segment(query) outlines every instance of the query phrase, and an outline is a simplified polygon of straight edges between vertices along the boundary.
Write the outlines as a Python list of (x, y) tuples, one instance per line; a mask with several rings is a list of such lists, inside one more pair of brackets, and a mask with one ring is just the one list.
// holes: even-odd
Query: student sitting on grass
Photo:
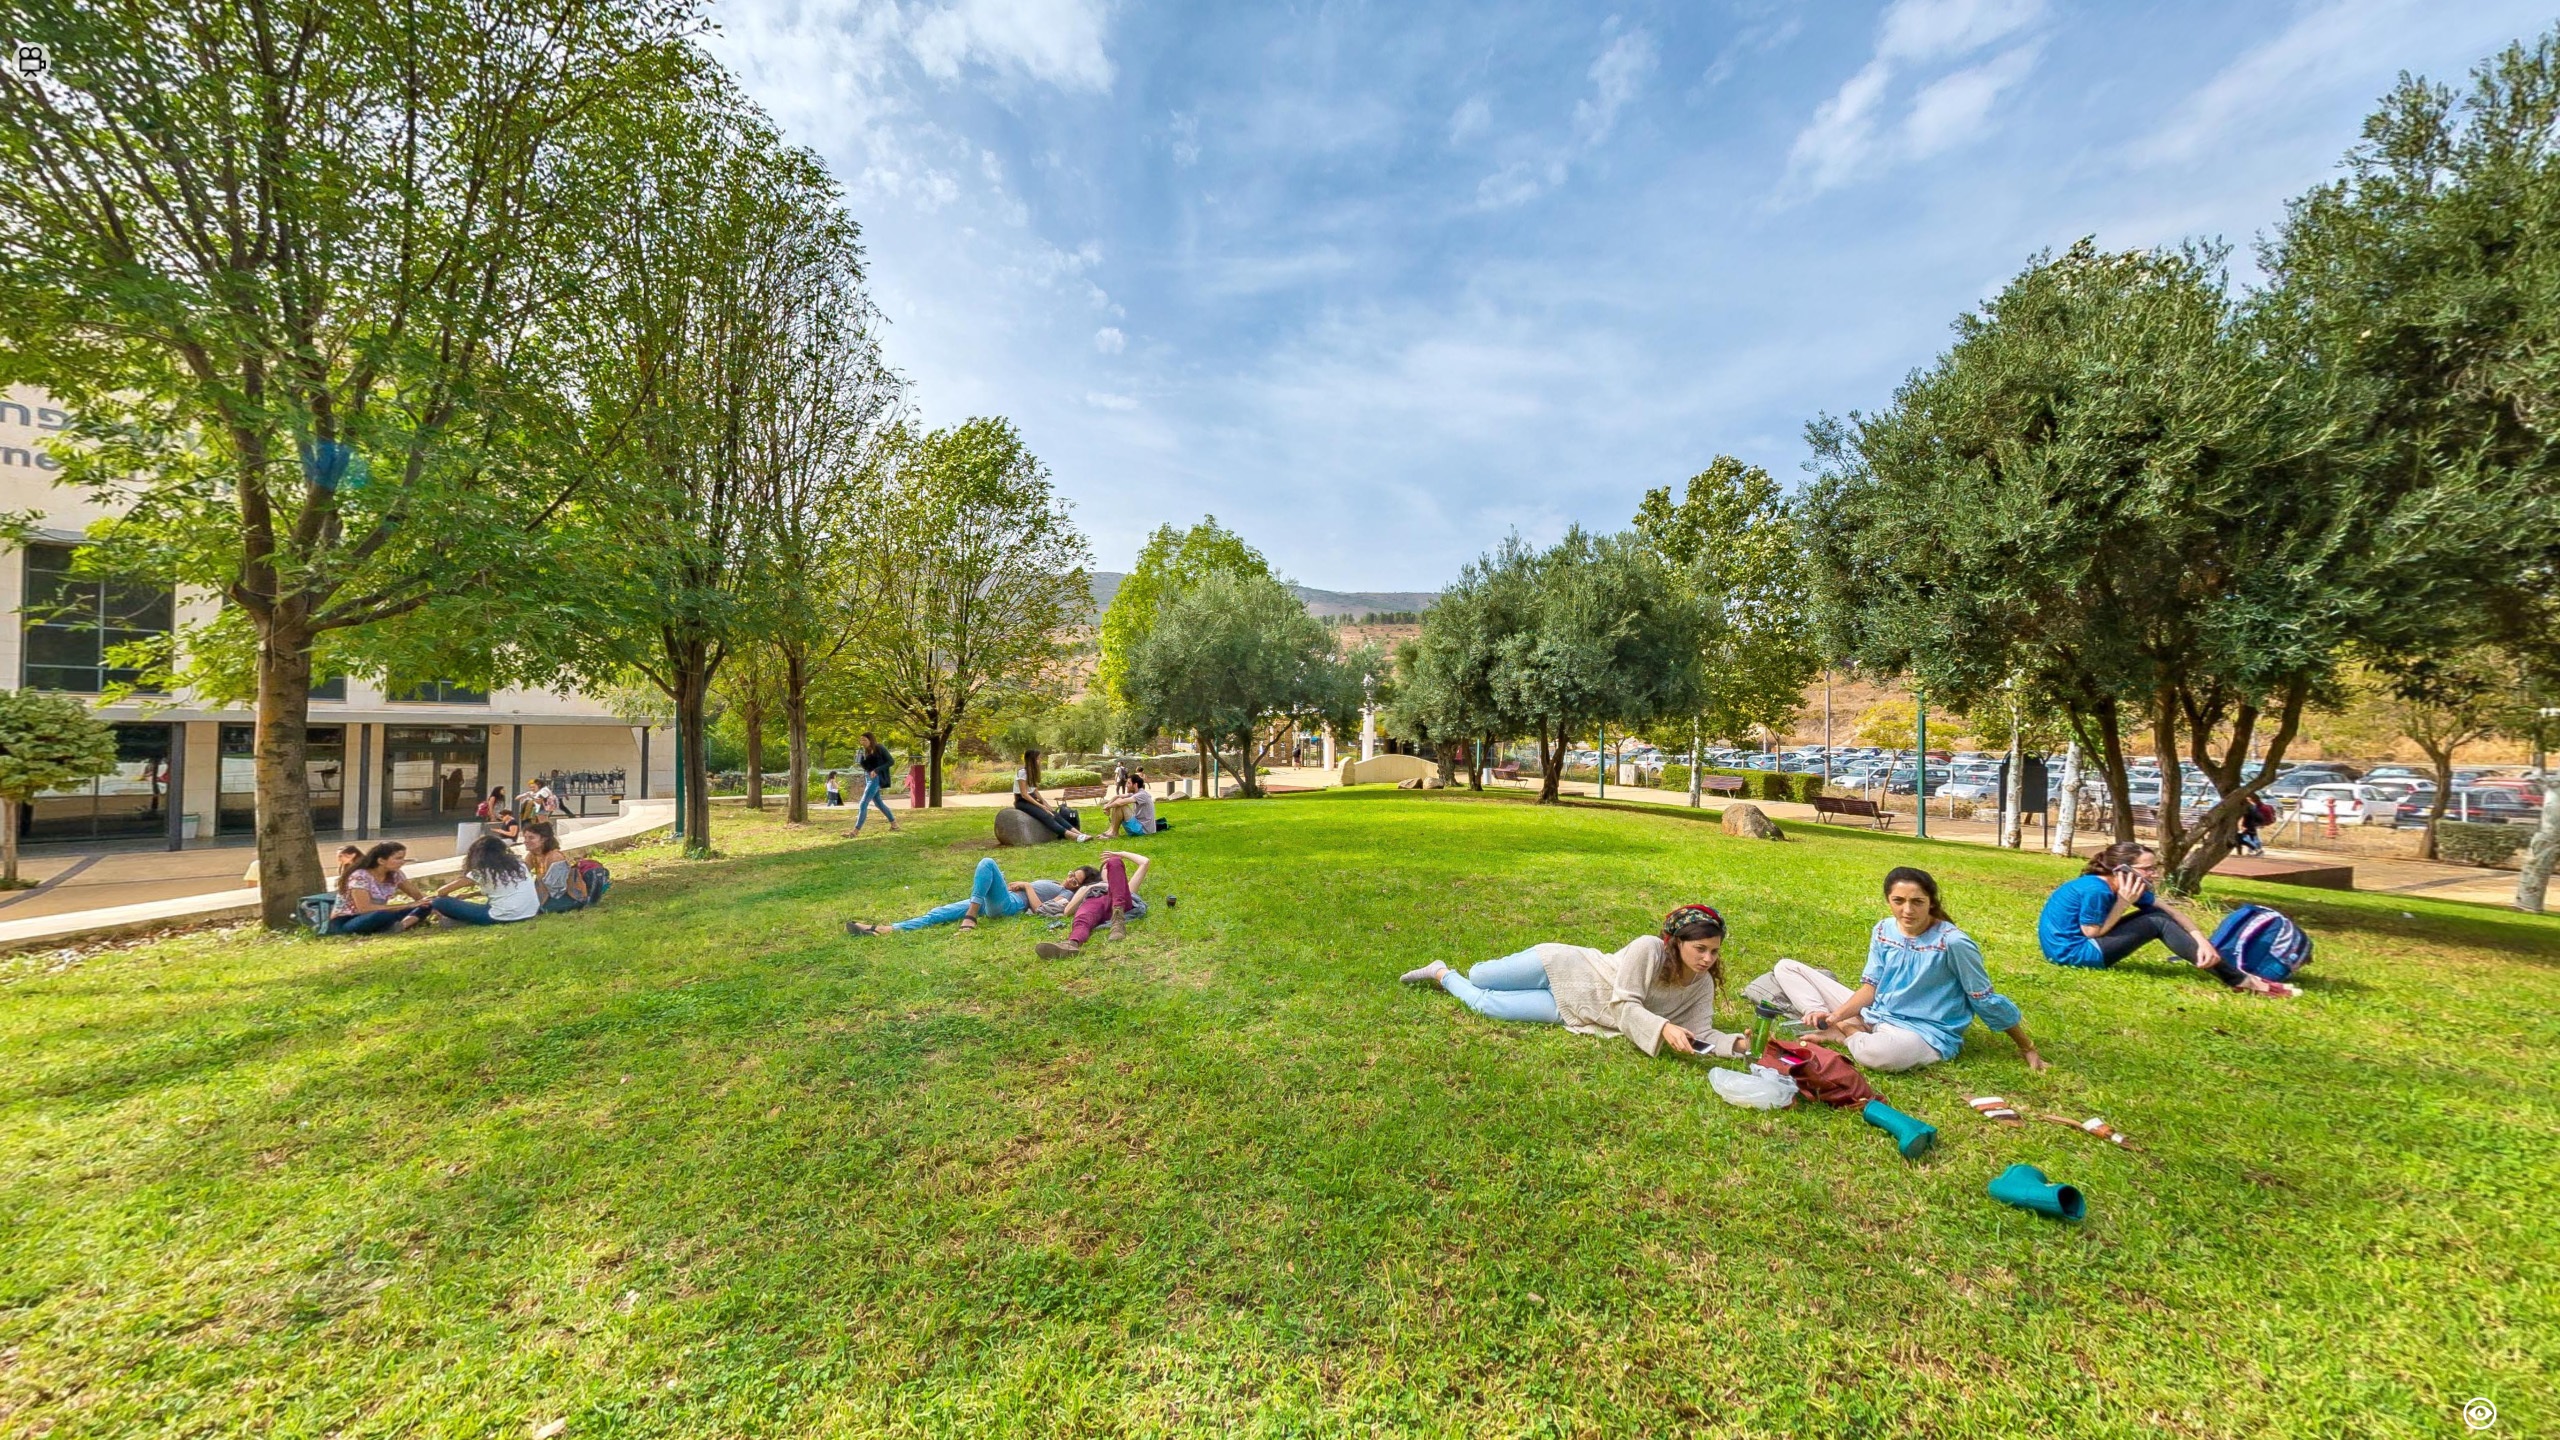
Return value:
[(488, 796), (477, 808), (477, 818), (482, 822), (487, 833), (498, 836), (502, 841), (513, 842), (521, 838), (520, 825), (509, 803), (505, 787), (493, 787)]
[(1885, 876), (1884, 893), (1891, 915), (1875, 925), (1861, 982), (1853, 993), (1826, 973), (1793, 960), (1779, 960), (1772, 977), (1810, 1025), (1804, 1039), (1841, 1043), (1860, 1066), (1881, 1071), (1905, 1071), (1956, 1057), (1972, 1019), (2008, 1034), (2031, 1072), (2048, 1068), (2025, 1029), (2018, 1006), (1994, 990), (1978, 945), (1950, 921), (1940, 902), (1938, 883), (1926, 871), (1898, 866)]
[[(1101, 881), (1084, 885), (1069, 902), (1072, 919), (1068, 941), (1039, 943), (1034, 951), (1042, 959), (1057, 959), (1077, 955), (1096, 927), (1108, 920), (1110, 938), (1118, 940), (1126, 937), (1126, 921), (1147, 915), (1147, 903), (1138, 893), (1151, 863), (1147, 857), (1131, 852), (1104, 852), (1100, 857)], [(1128, 870), (1129, 862), (1135, 862), (1135, 872)], [(1078, 867), (1087, 874), (1091, 867)]]
[(1027, 912), (1063, 916), (1068, 900), (1101, 873), (1090, 866), (1078, 866), (1060, 881), (1007, 882), (994, 858), (982, 857), (977, 863), (970, 897), (937, 907), (921, 915), (885, 926), (863, 921), (847, 921), (845, 928), (848, 935), (875, 936), (897, 931), (910, 931), (956, 922), (965, 930), (976, 929), (979, 918), (1002, 918)]
[[(414, 928), (430, 914), (429, 894), (405, 876), (402, 867), (408, 848), (397, 841), (384, 841), (356, 856), (352, 862), (342, 859), (335, 907), (324, 934), (369, 934)], [(416, 904), (402, 905), (394, 902), (404, 896)]]
[(560, 847), (553, 823), (537, 820), (525, 825), (526, 869), (537, 878), (542, 913), (564, 913), (589, 906), (602, 899), (610, 879), (600, 874), (592, 879)]
[[(534, 918), (540, 911), (538, 888), (526, 866), (496, 834), (484, 834), (473, 842), (466, 854), (464, 872), (430, 898), (429, 905), (439, 917), (456, 924), (483, 926), (521, 922)], [(485, 898), (478, 902), (460, 898), (457, 892), (470, 887), (477, 887)]]
[(2228, 988), (2277, 999), (2299, 995), (2297, 987), (2252, 976), (2214, 947), (2205, 930), (2180, 910), (2159, 899), (2151, 888), (2159, 876), (2159, 855), (2150, 846), (2128, 841), (2106, 846), (2088, 861), (2085, 873), (2055, 889), (2039, 918), (2039, 939), (2046, 958), (2059, 965), (2106, 969), (2153, 940), (2198, 969), (2208, 970)]
[(1104, 802), (1112, 833), (1133, 836), (1151, 834), (1167, 828), (1156, 816), (1156, 801), (1141, 771), (1124, 769), (1120, 773), (1118, 793)]
[(1571, 944), (1547, 943), (1476, 965), (1462, 976), (1438, 961), (1401, 976), (1406, 983), (1437, 984), (1476, 1012), (1498, 1019), (1561, 1024), (1579, 1035), (1621, 1034), (1650, 1056), (1666, 1044), (1680, 1053), (1738, 1056), (1746, 1037), (1714, 1029), (1715, 995), (1722, 976), (1720, 950), (1727, 928), (1719, 912), (1706, 905), (1686, 905), (1664, 917), (1661, 934), (1637, 937), (1613, 954)]

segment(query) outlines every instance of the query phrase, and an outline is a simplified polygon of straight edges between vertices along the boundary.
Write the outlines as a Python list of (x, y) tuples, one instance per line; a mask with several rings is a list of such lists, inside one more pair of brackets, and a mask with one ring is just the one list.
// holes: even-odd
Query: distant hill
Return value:
[[(1436, 600), (1437, 592), (1335, 592), (1296, 585), (1293, 590), (1305, 602), (1310, 613), (1319, 617), (1352, 616), (1374, 613), (1415, 612), (1427, 611)], [(1107, 608), (1125, 577), (1125, 572), (1088, 571), (1096, 614)]]

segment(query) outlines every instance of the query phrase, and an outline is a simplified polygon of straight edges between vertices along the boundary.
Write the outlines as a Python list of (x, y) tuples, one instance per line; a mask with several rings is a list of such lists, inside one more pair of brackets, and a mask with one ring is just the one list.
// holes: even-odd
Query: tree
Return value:
[[(1859, 745), (1909, 751), (1916, 746), (1918, 710), (1915, 699), (1886, 696), (1871, 703), (1857, 717), (1853, 733)], [(1968, 729), (1964, 718), (1955, 714), (1933, 711), (1931, 717), (1931, 738), (1934, 743), (1949, 743), (1962, 738)]]
[(20, 811), (44, 793), (89, 781), (112, 772), (119, 761), (113, 727), (97, 719), (85, 703), (70, 697), (20, 689), (0, 691), (0, 889), (19, 889)]
[(1632, 533), (1597, 538), (1575, 526), (1549, 550), (1527, 559), (1516, 537), (1487, 562), (1496, 571), (1518, 571), (1528, 580), (1519, 627), (1500, 637), (1492, 686), (1496, 704), (1536, 736), (1543, 776), (1540, 803), (1556, 803), (1565, 749), (1584, 726), (1614, 724), (1631, 730), (1689, 710), (1698, 701), (1700, 659), (1710, 614), (1653, 549)]
[[(1534, 556), (1514, 536), (1491, 554), (1469, 564), (1423, 616), (1421, 633), (1411, 644), (1411, 659), (1398, 665), (1405, 689), (1399, 703), (1403, 722), (1428, 735), (1476, 740), (1489, 749), (1531, 729), (1532, 721), (1510, 709), (1499, 683), (1508, 642), (1532, 627), (1535, 589)], [(1481, 790), (1481, 767), (1470, 756), (1469, 787)]]
[(1805, 578), (1796, 517), (1766, 470), (1722, 455), (1691, 479), (1676, 504), (1667, 486), (1647, 491), (1635, 515), (1635, 530), (1712, 611), (1702, 662), (1703, 708), (1693, 718), (1709, 737), (1739, 742), (1791, 730), (1803, 706), (1805, 689), (1821, 667)]
[(435, 599), (491, 589), (498, 561), (520, 561), (568, 499), (554, 477), (522, 464), (516, 438), (543, 316), (581, 277), (578, 249), (598, 210), (554, 165), (562, 140), (625, 95), (664, 84), (685, 13), (633, 0), (547, 0), (498, 10), (447, 0), (388, 7), (331, 0), (173, 7), (140, 0), (26, 0), (12, 8), (12, 40), (49, 45), (52, 76), (0, 79), (0, 380), (40, 382), (79, 411), (88, 455), (65, 475), (111, 496), (118, 516), (99, 536), (117, 569), (209, 587), (247, 622), (203, 638), (245, 634), (255, 643), (257, 836), (264, 922), (290, 927), (297, 899), (320, 888), (303, 749), (314, 646), (322, 637), (404, 616)]
[(2421, 840), (2420, 859), (2435, 859), (2437, 834), (2451, 798), (2453, 766), (2459, 749), (2499, 733), (2517, 706), (2518, 677), (2507, 657), (2483, 646), (2449, 653), (2403, 657), (2391, 665), (2387, 684), (2401, 729), (2431, 761), (2436, 787)]
[(943, 759), (952, 736), (976, 714), (1056, 696), (1064, 687), (1069, 630), (1089, 611), (1088, 550), (1042, 467), (1007, 420), (982, 418), (922, 435), (900, 426), (883, 437), (877, 493), (848, 527), (846, 630), (840, 661), (879, 707), (894, 714), (927, 750), (930, 804), (941, 804)]
[[(1970, 709), (2018, 683), (2027, 702), (2059, 709), (2107, 779), (2119, 838), (2130, 838), (2127, 732), (2143, 730), (2164, 774), (2158, 840), (2174, 886), (2192, 889), (2229, 848), (2243, 807), (2273, 778), (2312, 695), (2327, 685), (2361, 626), (2408, 595), (2410, 576), (2379, 534), (2396, 533), (2413, 491), (2376, 474), (2338, 446), (2331, 382), (2295, 363), (2264, 317), (2229, 304), (2211, 250), (2102, 255), (2085, 242), (2031, 267), (1980, 313), (1962, 318), (1955, 347), (1901, 388), (1887, 413), (1812, 427), (1823, 474), (1811, 498), (1811, 543), (1825, 624), (1837, 648), (1875, 670), (1910, 674), (1934, 701)], [(2219, 798), (2191, 825), (2178, 794), (2182, 758), (2206, 772)]]
[[(2560, 408), (2560, 100), (2560, 29), (2485, 61), (2462, 93), (2406, 75), (2371, 117), (2339, 180), (2298, 199), (2262, 262), (2273, 278), (2264, 306), (2302, 364), (2331, 377), (2338, 423), (2365, 471), (2418, 501), (2370, 519), (2408, 584), (2396, 603), (2374, 607), (2362, 650), (2386, 671), (2414, 657), (2449, 656), (2484, 644), (2505, 652), (2510, 670), (2545, 677), (2560, 668), (2560, 483), (2555, 483), (2555, 417)], [(2550, 856), (2560, 852), (2560, 805), (2548, 806), (2519, 885), (2518, 906), (2539, 910)]]
[(1212, 515), (1182, 532), (1163, 524), (1147, 539), (1130, 573), (1122, 581), (1100, 623), (1096, 687), (1125, 704), (1130, 666), (1163, 607), (1175, 596), (1214, 573), (1270, 577), (1268, 561), (1238, 535), (1219, 526)]
[(1212, 570), (1197, 581), (1163, 599), (1122, 680), (1136, 714), (1149, 725), (1199, 734), (1217, 760), (1231, 741), (1241, 794), (1251, 799), (1262, 794), (1254, 760), (1255, 736), (1274, 718), (1335, 717), (1359, 704), (1361, 676), (1347, 672), (1335, 656), (1333, 635), (1286, 585), (1271, 577)]
[(723, 669), (713, 692), (738, 719), (744, 756), (746, 805), (761, 812), (765, 807), (764, 781), (766, 728), (782, 704), (778, 657), (768, 646), (751, 644), (738, 650)]

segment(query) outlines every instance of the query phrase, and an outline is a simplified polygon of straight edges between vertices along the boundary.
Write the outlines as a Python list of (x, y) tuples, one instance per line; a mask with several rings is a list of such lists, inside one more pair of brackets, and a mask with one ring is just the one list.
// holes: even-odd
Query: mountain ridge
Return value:
[[(1310, 613), (1320, 617), (1377, 613), (1418, 612), (1428, 610), (1438, 597), (1436, 592), (1339, 592), (1292, 584), (1291, 590), (1306, 604)], [(1088, 573), (1096, 616), (1107, 608), (1127, 573), (1096, 570)]]

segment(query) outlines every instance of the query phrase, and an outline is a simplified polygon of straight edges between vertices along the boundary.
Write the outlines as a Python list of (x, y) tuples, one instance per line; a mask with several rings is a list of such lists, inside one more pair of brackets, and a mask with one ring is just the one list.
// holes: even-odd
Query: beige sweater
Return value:
[(1560, 942), (1536, 946), (1560, 1015), (1569, 1030), (1585, 1035), (1622, 1034), (1649, 1056), (1659, 1052), (1664, 1024), (1677, 1024), (1689, 1032), (1700, 1052), (1733, 1056), (1746, 1041), (1743, 1036), (1714, 1029), (1715, 985), (1707, 976), (1687, 984), (1666, 983), (1655, 977), (1663, 946), (1658, 936), (1642, 935), (1613, 954)]

